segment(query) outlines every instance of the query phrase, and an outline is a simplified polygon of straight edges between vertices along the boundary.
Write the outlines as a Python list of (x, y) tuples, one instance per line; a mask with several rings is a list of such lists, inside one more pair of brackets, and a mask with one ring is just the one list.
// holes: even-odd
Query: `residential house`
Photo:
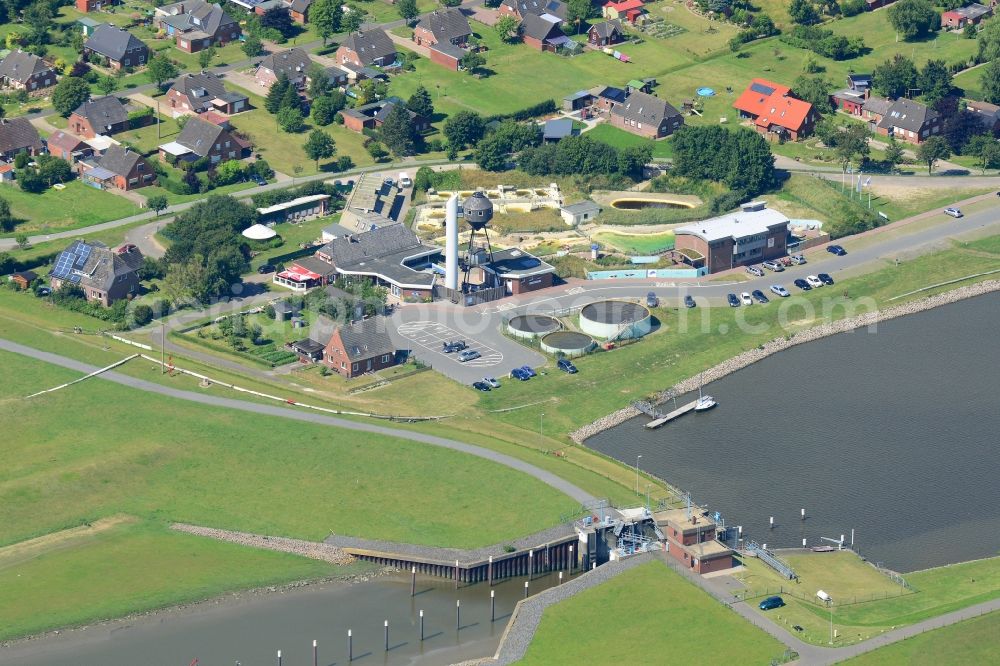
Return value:
[(96, 55), (106, 59), (111, 68), (116, 69), (139, 67), (145, 65), (149, 58), (149, 49), (143, 42), (126, 30), (110, 24), (102, 24), (95, 29), (84, 45), (83, 53), (86, 58), (91, 58)]
[(872, 79), (872, 74), (863, 74), (849, 73), (846, 78), (847, 80), (848, 88), (853, 91), (862, 92), (868, 91), (871, 87)]
[(528, 15), (540, 16), (547, 15), (553, 17), (560, 23), (566, 20), (568, 5), (560, 0), (503, 0), (498, 9), (498, 16), (510, 15), (522, 22)]
[(850, 115), (858, 116), (862, 116), (863, 112), (863, 108), (868, 98), (868, 90), (859, 91), (847, 88), (836, 92), (831, 95), (831, 99), (836, 108), (841, 111)]
[(617, 1), (612, 0), (603, 5), (602, 10), (602, 16), (606, 19), (613, 19), (624, 20), (630, 23), (634, 24), (646, 11), (642, 0), (621, 0)]
[(868, 121), (874, 132), (874, 126), (878, 124), (887, 113), (892, 105), (891, 101), (881, 97), (873, 95), (869, 95), (862, 107), (862, 117)]
[(120, 0), (75, 0), (75, 6), (78, 11), (82, 13), (85, 13), (102, 10), (120, 4)]
[(85, 183), (101, 189), (114, 188), (123, 191), (128, 191), (153, 184), (156, 179), (155, 172), (139, 153), (119, 145), (109, 147), (99, 158), (80, 161), (80, 170), (81, 180)]
[(50, 154), (73, 163), (83, 158), (93, 154), (93, 149), (88, 146), (81, 138), (62, 130), (58, 130), (49, 136), (46, 142), (47, 149)]
[(45, 146), (35, 126), (25, 117), (17, 117), (0, 119), (0, 160), (11, 161), (18, 153), (25, 152), (32, 156), (41, 154)]
[(968, 101), (966, 106), (968, 111), (973, 113), (987, 131), (995, 133), (1000, 129), (1000, 106), (985, 102), (973, 101)]
[(592, 201), (588, 200), (572, 204), (566, 205), (560, 207), (560, 216), (567, 225), (574, 226), (592, 221), (599, 215), (602, 209), (599, 205)]
[(892, 136), (899, 140), (914, 144), (920, 144), (929, 137), (941, 133), (941, 118), (937, 111), (915, 101), (906, 99), (897, 99), (892, 103), (887, 112), (876, 127), (876, 133), (885, 136)]
[(740, 117), (750, 119), (758, 132), (797, 140), (811, 133), (818, 118), (818, 114), (808, 102), (798, 99), (793, 96), (789, 87), (756, 77), (733, 105), (740, 113)]
[(308, 21), (309, 10), (313, 0), (283, 0), (283, 3), (287, 9), (289, 14), (293, 21), (305, 25)]
[(323, 363), (329, 368), (347, 378), (353, 378), (363, 374), (394, 366), (397, 362), (397, 352), (388, 333), (384, 318), (375, 317), (338, 327), (333, 333), (323, 352)]
[(47, 88), (56, 84), (56, 72), (38, 56), (18, 49), (9, 53), (0, 63), (0, 84), (8, 88), (30, 92)]
[(102, 244), (92, 241), (74, 240), (67, 248), (57, 256), (54, 267), (49, 274), (51, 287), (57, 291), (65, 284), (75, 285), (82, 290), (87, 300), (99, 302), (106, 307), (123, 298), (131, 298), (139, 293), (140, 287), (138, 271), (142, 263), (142, 255), (138, 249), (132, 249), (128, 252), (116, 253)]
[(222, 81), (215, 74), (201, 73), (195, 74), (187, 73), (178, 78), (167, 92), (166, 96), (175, 117), (186, 114), (196, 115), (208, 111), (215, 111), (227, 114), (232, 114), (247, 110), (249, 103), (248, 98), (245, 94), (228, 91)]
[(966, 25), (977, 25), (986, 18), (992, 15), (993, 9), (978, 3), (974, 3), (969, 5), (946, 11), (941, 14), (941, 27), (947, 29), (964, 29)]
[(357, 67), (386, 66), (393, 65), (397, 57), (395, 45), (383, 29), (373, 29), (350, 34), (342, 43), (335, 53), (336, 62), (342, 64), (352, 64)]
[(633, 92), (626, 100), (624, 104), (617, 105), (610, 111), (611, 125), (636, 135), (653, 139), (658, 139), (668, 136), (684, 124), (683, 118), (678, 110), (668, 102), (646, 93), (640, 92)]
[(203, 0), (183, 0), (183, 1), (156, 8), (155, 19), (157, 27), (169, 36), (175, 37), (176, 46), (181, 50), (190, 53), (197, 52), (213, 46), (221, 46), (239, 39), (241, 32), (239, 24), (223, 10), (219, 4), (211, 4)]
[(110, 135), (129, 129), (128, 110), (115, 94), (86, 101), (69, 116), (69, 129), (72, 133), (84, 138), (92, 138), (97, 135)]
[(208, 122), (197, 117), (191, 117), (185, 124), (177, 139), (159, 147), (160, 159), (167, 162), (168, 155), (180, 160), (193, 161), (207, 157), (212, 164), (227, 160), (240, 159), (246, 156), (249, 148), (248, 144), (224, 127)]
[(459, 8), (447, 8), (431, 12), (423, 16), (414, 29), (413, 39), (417, 45), (426, 46), (442, 43), (449, 43), (463, 48), (472, 34), (471, 27), (464, 13)]
[(264, 88), (268, 88), (277, 81), (281, 74), (285, 75), (291, 83), (302, 89), (307, 83), (307, 74), (312, 61), (306, 52), (298, 47), (270, 54), (261, 61), (255, 73), (255, 81)]
[(620, 43), (624, 38), (624, 34), (621, 23), (619, 19), (612, 19), (604, 22), (597, 23), (591, 26), (588, 32), (588, 43), (594, 47), (602, 47), (609, 46)]
[(541, 16), (529, 13), (522, 21), (519, 28), (523, 42), (539, 51), (554, 51), (560, 46), (570, 41), (562, 31), (560, 27), (561, 22), (550, 15)]
[[(405, 109), (403, 101), (397, 97), (390, 97), (382, 100), (351, 109), (345, 109), (341, 112), (343, 116), (345, 128), (361, 133), (365, 129), (376, 129), (382, 126), (394, 106), (399, 105)], [(424, 132), (430, 129), (430, 120), (406, 108), (416, 132)]]
[(625, 102), (628, 96), (625, 90), (611, 86), (597, 86), (589, 91), (594, 100), (593, 105), (596, 110), (601, 113), (609, 113), (616, 106)]

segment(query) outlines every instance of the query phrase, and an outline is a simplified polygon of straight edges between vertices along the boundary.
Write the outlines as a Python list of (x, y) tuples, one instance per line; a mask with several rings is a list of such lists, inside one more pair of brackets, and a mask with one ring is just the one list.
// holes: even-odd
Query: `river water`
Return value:
[[(493, 655), (515, 604), (524, 596), (524, 576), (494, 585), (496, 622), (491, 622), (490, 587), (484, 583), (455, 588), (452, 581), (417, 576), (416, 596), (410, 597), (410, 575), (402, 573), (381, 576), (351, 585), (340, 582), (295, 588), (286, 592), (230, 598), (191, 607), (56, 635), (0, 649), (0, 663), (21, 666), (75, 666), (97, 664), (104, 666), (188, 666), (196, 657), (200, 666), (274, 666), (280, 648), (283, 666), (312, 665), (312, 640), (318, 641), (318, 665), (348, 664), (348, 628), (353, 632), (353, 658), (359, 666), (437, 665)], [(558, 573), (535, 576), (528, 586), (532, 595), (558, 583)], [(425, 610), (425, 640), (420, 642), (419, 610)], [(389, 620), (389, 652), (385, 650), (384, 620)], [(456, 615), (456, 600), (461, 602), (461, 618)]]
[[(694, 501), (721, 513), (729, 525), (742, 525), (744, 535), (778, 548), (821, 544), (820, 537), (839, 538), (855, 529), (855, 547), (866, 557), (902, 572), (997, 555), (1000, 547), (1000, 294), (994, 293), (878, 324), (875, 334), (862, 329), (791, 348), (704, 387), (720, 404), (711, 412), (687, 415), (656, 430), (645, 430), (643, 416), (587, 440), (587, 445), (632, 466), (640, 454), (640, 467), (691, 494)], [(777, 527), (768, 528), (771, 515)]]

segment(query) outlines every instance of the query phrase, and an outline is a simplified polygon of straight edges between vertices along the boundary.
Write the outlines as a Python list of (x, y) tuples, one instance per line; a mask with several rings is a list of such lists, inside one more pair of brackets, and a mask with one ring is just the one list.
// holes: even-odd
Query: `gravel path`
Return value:
[(288, 553), (341, 565), (346, 565), (354, 561), (353, 557), (341, 549), (326, 543), (301, 540), (282, 537), (266, 536), (179, 523), (171, 525), (172, 530), (234, 543), (245, 546)]

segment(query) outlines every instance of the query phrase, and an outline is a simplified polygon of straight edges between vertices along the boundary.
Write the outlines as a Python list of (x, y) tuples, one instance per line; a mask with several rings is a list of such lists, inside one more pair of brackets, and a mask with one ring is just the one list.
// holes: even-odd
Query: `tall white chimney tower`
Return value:
[(458, 212), (457, 194), (452, 194), (446, 205), (446, 233), (445, 266), (446, 270), (445, 281), (446, 288), (453, 290), (458, 290), (458, 222), (457, 218)]

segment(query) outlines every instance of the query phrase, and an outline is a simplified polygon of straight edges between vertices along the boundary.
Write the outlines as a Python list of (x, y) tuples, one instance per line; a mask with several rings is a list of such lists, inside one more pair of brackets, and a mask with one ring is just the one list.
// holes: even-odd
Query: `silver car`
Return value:
[(473, 350), (465, 350), (458, 354), (458, 360), (463, 363), (469, 361), (479, 358), (481, 355), (479, 351)]
[(791, 294), (781, 285), (771, 285), (769, 289), (773, 293), (780, 297), (787, 297)]

